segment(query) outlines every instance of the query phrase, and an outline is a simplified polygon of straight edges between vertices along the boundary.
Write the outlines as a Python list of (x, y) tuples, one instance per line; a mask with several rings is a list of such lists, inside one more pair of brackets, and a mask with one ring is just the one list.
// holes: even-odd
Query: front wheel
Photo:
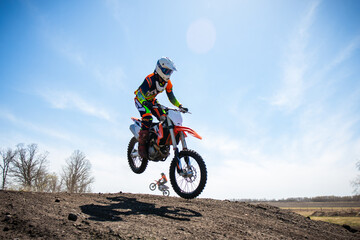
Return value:
[(156, 189), (156, 184), (155, 183), (151, 183), (149, 186), (150, 190), (153, 191)]
[(129, 165), (133, 172), (139, 174), (144, 172), (147, 166), (148, 162), (148, 160), (141, 157), (138, 152), (138, 140), (134, 137), (130, 140), (127, 151), (127, 156)]
[[(179, 162), (176, 157), (176, 155), (173, 159), (170, 166), (170, 178), (171, 184), (175, 192), (181, 197), (187, 199), (192, 199), (197, 197), (202, 192), (205, 187), (207, 179), (207, 171), (205, 163), (201, 156), (193, 150), (184, 150), (179, 153)], [(178, 165), (182, 167), (178, 170)]]

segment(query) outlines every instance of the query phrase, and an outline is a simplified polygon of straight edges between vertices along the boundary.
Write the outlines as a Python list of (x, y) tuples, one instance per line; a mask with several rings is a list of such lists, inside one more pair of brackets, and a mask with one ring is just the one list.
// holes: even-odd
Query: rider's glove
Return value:
[(188, 108), (186, 108), (181, 105), (180, 104), (179, 108), (183, 113), (187, 113), (188, 112)]
[(166, 115), (161, 115), (159, 119), (161, 122), (165, 121), (166, 119)]
[(145, 101), (141, 104), (144, 106), (150, 109), (154, 106), (153, 105), (150, 101)]

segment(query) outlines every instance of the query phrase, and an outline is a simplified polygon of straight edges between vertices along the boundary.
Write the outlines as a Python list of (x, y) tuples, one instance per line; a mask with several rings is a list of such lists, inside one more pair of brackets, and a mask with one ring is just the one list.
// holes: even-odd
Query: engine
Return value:
[(170, 147), (168, 146), (161, 146), (163, 147), (158, 146), (154, 140), (152, 139), (149, 144), (148, 153), (149, 159), (153, 161), (165, 161), (166, 159), (170, 154)]

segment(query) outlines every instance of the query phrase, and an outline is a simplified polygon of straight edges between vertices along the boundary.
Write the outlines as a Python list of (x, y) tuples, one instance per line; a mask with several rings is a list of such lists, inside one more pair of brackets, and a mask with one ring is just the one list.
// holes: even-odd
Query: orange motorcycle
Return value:
[[(127, 151), (127, 156), (130, 167), (134, 173), (140, 174), (144, 172), (149, 161), (165, 161), (170, 154), (170, 146), (172, 146), (174, 157), (170, 164), (169, 173), (171, 185), (176, 193), (181, 197), (187, 199), (191, 199), (195, 198), (202, 192), (205, 187), (207, 179), (207, 171), (205, 163), (203, 159), (198, 153), (193, 150), (188, 149), (185, 139), (188, 134), (202, 140), (200, 135), (190, 128), (182, 126), (182, 118), (181, 113), (187, 113), (180, 109), (172, 109), (164, 106), (159, 106), (165, 111), (166, 115), (165, 120), (157, 123), (153, 123), (150, 129), (149, 137), (146, 145), (148, 152), (147, 158), (142, 158), (138, 152), (138, 139), (141, 126), (141, 119), (133, 118), (134, 123), (130, 125), (130, 129), (134, 136), (131, 138)], [(180, 152), (178, 146), (181, 141), (182, 150)]]

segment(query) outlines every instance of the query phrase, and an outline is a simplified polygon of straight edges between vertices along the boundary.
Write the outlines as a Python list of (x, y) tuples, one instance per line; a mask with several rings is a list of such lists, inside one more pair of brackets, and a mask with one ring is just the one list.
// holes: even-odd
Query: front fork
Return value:
[[(172, 122), (171, 122), (169, 118), (167, 118), (168, 124), (169, 127), (170, 125), (170, 132), (173, 148), (175, 156), (177, 160), (177, 166), (179, 173), (182, 169), (182, 167), (181, 162), (179, 156), (179, 152), (176, 141), (174, 130), (174, 126)], [(187, 149), (187, 145), (185, 139), (184, 133), (183, 132), (179, 132), (182, 145), (182, 149), (185, 150)], [(189, 168), (191, 169), (188, 156), (185, 156), (185, 161)]]

